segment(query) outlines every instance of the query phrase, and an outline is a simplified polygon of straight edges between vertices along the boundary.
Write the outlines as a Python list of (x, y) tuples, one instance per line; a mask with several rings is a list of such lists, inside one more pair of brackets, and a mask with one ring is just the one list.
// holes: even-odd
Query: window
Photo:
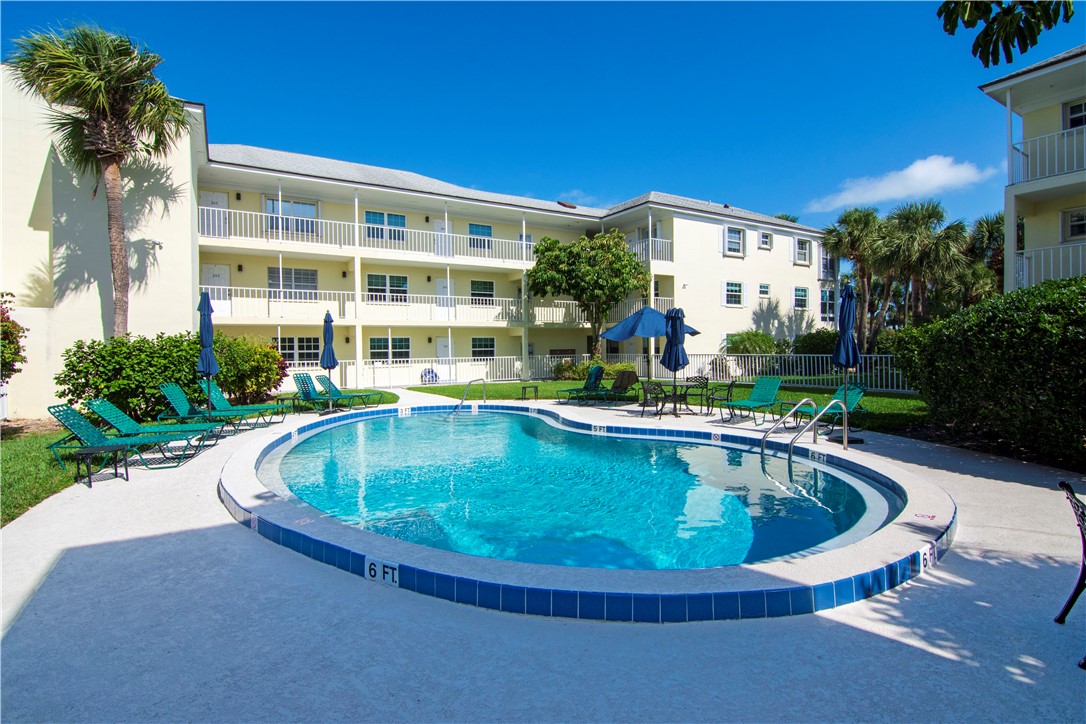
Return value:
[(282, 299), (292, 301), (312, 301), (317, 299), (317, 271), (313, 269), (306, 269), (282, 268), (282, 277), (280, 281), (280, 267), (267, 267), (268, 272), (267, 276), (270, 299)]
[(811, 241), (806, 239), (799, 239), (797, 238), (795, 242), (795, 263), (798, 264), (810, 265), (811, 261)]
[(726, 239), (725, 252), (730, 255), (742, 255), (744, 247), (745, 233), (743, 229), (728, 228), (726, 234)]
[(824, 280), (836, 280), (838, 276), (837, 269), (837, 260), (823, 248), (821, 254), (821, 266), (819, 279)]
[(471, 301), (472, 305), (481, 305), (488, 306), (494, 304), (494, 292), (495, 286), (493, 281), (489, 281), (471, 280)]
[(282, 337), (271, 339), (288, 366), (306, 363), (315, 363), (319, 361), (320, 353), (320, 337)]
[(773, 245), (773, 237), (772, 233), (766, 232), (761, 232), (759, 239), (759, 249), (772, 249)]
[(798, 287), (794, 289), (794, 309), (799, 310), (808, 310), (808, 289)]
[(316, 220), (318, 216), (318, 204), (314, 201), (306, 201), (294, 199), (283, 198), (281, 209), (278, 197), (270, 198), (265, 196), (265, 212), (276, 216), (265, 217), (268, 231), (291, 233), (312, 235), (316, 233)]
[(1081, 127), (1086, 126), (1086, 99), (1081, 99), (1065, 105), (1065, 130), (1069, 130)]
[(399, 214), (369, 211), (365, 211), (364, 217), (366, 228), (366, 239), (386, 239), (386, 230), (389, 241), (403, 241), (405, 237), (406, 215)]
[(389, 344), (391, 340), (391, 358), (393, 361), (410, 359), (410, 337), (371, 337), (369, 341), (370, 359), (379, 360), (389, 360)]
[(722, 302), (723, 306), (742, 306), (743, 302), (743, 288), (741, 282), (726, 281), (724, 284), (724, 292)]
[(821, 289), (821, 303), (820, 318), (822, 322), (834, 323), (835, 319), (835, 289)]
[(408, 286), (408, 277), (401, 275), (367, 274), (367, 302), (392, 302), (403, 303), (407, 302)]
[(533, 234), (528, 234), (526, 235), (522, 233), (518, 235), (518, 241), (524, 243), (525, 243), (529, 246), (533, 244)]
[(496, 356), (495, 351), (495, 338), (491, 337), (472, 337), (472, 358), (492, 358)]
[(1063, 242), (1074, 242), (1086, 239), (1086, 206), (1062, 212), (1063, 220)]
[(492, 225), (486, 225), (469, 223), (469, 248), (484, 249), (492, 249)]
[(766, 298), (770, 297), (770, 285), (763, 283), (759, 285), (759, 297)]

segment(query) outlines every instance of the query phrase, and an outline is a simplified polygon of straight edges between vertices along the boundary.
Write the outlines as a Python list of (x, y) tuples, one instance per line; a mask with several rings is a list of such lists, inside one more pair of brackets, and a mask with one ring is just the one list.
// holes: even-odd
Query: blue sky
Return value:
[(490, 191), (606, 207), (652, 190), (734, 205), (766, 214), (793, 213), (809, 226), (824, 227), (849, 205), (872, 204), (884, 212), (909, 199), (938, 198), (954, 218), (972, 219), (1001, 209), (1005, 176), (1005, 112), (976, 86), (1086, 42), (1086, 12), (1042, 36), (1038, 46), (1012, 63), (985, 70), (970, 52), (974, 30), (944, 35), (934, 2), (604, 3), (40, 3), (4, 1), (0, 8), (4, 56), (12, 51), (11, 39), (33, 30), (90, 22), (137, 39), (165, 58), (158, 74), (175, 96), (207, 104), (211, 143), (242, 143), (400, 169)]

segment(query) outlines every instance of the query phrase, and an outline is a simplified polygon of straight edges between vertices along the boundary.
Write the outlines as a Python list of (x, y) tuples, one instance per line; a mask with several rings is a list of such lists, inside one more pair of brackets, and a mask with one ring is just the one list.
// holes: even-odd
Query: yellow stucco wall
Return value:
[[(76, 174), (54, 151), (46, 121), (44, 104), (17, 89), (4, 67), (3, 93), (3, 287), (16, 295), (14, 318), (28, 327), (26, 366), (8, 385), (8, 414), (12, 417), (45, 415), (46, 406), (56, 401), (53, 375), (61, 368), (63, 351), (78, 339), (102, 339), (112, 331), (113, 295), (106, 228), (105, 191), (92, 195), (95, 178)], [(186, 137), (161, 164), (130, 164), (123, 169), (126, 180), (125, 208), (131, 267), (129, 330), (138, 335), (194, 329), (195, 318), (193, 227), (194, 189), (190, 141)]]

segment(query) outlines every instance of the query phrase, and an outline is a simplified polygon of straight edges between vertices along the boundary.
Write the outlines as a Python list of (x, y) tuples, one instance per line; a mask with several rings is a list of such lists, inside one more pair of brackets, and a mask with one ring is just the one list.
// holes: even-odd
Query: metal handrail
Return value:
[(789, 416), (793, 414), (802, 406), (809, 403), (817, 410), (817, 404), (810, 398), (805, 398), (794, 405), (792, 409), (786, 414), (781, 415), (780, 419), (763, 435), (761, 442), (761, 454), (764, 461), (766, 441), (770, 434), (785, 422)]
[(476, 382), (483, 382), (483, 402), (487, 402), (486, 393), (486, 378), (478, 378), (468, 382), (461, 399), (450, 415), (452, 417), (457, 417), (470, 389), (471, 385)]
[[(843, 449), (847, 451), (847, 439), (848, 411), (843, 401), (839, 399), (831, 399), (827, 405), (813, 416), (810, 422), (795, 434), (789, 444), (788, 453), (788, 459), (791, 464), (794, 442), (800, 437), (809, 429), (815, 426), (818, 420), (829, 410), (836, 405), (841, 407), (843, 414), (843, 418), (842, 423), (844, 432), (843, 439)], [(817, 444), (817, 428), (815, 428), (813, 435), (813, 444)]]

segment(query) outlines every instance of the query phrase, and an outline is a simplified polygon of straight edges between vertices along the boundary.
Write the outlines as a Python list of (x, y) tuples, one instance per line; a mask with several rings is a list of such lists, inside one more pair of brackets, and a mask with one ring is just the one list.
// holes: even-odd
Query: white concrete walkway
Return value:
[[(132, 481), (112, 480), (68, 488), (2, 530), (2, 714), (4, 721), (508, 721), (843, 721), (1083, 721), (1086, 717), (1086, 673), (1074, 665), (1086, 651), (1086, 599), (1061, 627), (1051, 622), (1076, 578), (1080, 549), (1072, 514), (1055, 481), (1067, 478), (1083, 491), (1081, 475), (865, 432), (864, 454), (883, 456), (948, 490), (960, 507), (957, 540), (942, 564), (922, 578), (875, 598), (819, 614), (777, 619), (659, 625), (599, 623), (537, 618), (472, 608), (370, 583), (274, 545), (231, 519), (215, 497), (217, 474), (228, 454), (246, 441), (241, 434), (174, 471), (133, 470)], [(403, 402), (416, 405), (426, 396), (404, 392)], [(601, 409), (601, 420), (623, 413)]]

